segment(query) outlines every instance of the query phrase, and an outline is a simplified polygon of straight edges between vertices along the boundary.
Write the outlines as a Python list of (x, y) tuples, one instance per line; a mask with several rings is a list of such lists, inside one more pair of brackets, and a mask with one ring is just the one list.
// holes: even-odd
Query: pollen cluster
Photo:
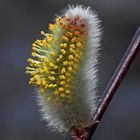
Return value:
[(49, 25), (48, 29), (50, 33), (46, 33), (42, 31), (41, 30), (41, 35), (44, 35), (43, 39), (36, 40), (32, 45), (32, 57), (27, 60), (29, 62), (29, 66), (26, 67), (26, 73), (30, 74), (31, 76), (29, 83), (35, 85), (41, 94), (46, 94), (47, 98), (49, 102), (53, 102), (55, 104), (61, 103), (64, 101), (71, 101), (74, 95), (73, 88), (73, 82), (76, 75), (80, 67), (84, 53), (84, 49), (86, 40), (86, 26), (78, 14), (75, 18), (63, 16), (59, 17), (56, 18), (54, 23)]

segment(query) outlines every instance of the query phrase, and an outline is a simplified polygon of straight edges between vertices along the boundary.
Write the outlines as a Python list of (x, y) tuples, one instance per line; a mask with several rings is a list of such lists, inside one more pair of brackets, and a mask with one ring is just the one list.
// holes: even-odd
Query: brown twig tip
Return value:
[(99, 123), (102, 117), (110, 102), (115, 93), (119, 86), (121, 82), (125, 76), (129, 68), (138, 52), (140, 48), (140, 27), (139, 27), (134, 35), (130, 44), (118, 66), (111, 79), (108, 84), (103, 93), (105, 96), (97, 110), (97, 111), (93, 117), (91, 125), (87, 131), (83, 134), (80, 136), (74, 136), (73, 135), (72, 140), (90, 140), (95, 131), (95, 130)]

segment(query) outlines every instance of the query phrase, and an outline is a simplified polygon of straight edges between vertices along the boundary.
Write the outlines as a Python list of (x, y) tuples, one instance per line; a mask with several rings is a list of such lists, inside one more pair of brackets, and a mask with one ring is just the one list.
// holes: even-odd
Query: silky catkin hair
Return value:
[(60, 132), (66, 132), (70, 131), (73, 127), (79, 129), (83, 128), (90, 123), (91, 118), (97, 107), (98, 99), (96, 94), (97, 92), (96, 88), (98, 80), (97, 75), (98, 68), (97, 68), (101, 34), (100, 27), (100, 22), (96, 14), (92, 11), (90, 7), (86, 7), (79, 5), (81, 6), (69, 6), (61, 15), (56, 17), (53, 24), (49, 24), (49, 33), (41, 32), (44, 38), (40, 40), (36, 40), (32, 45), (32, 56), (34, 59), (30, 58), (28, 59), (29, 65), (26, 69), (26, 73), (29, 73), (31, 76), (29, 83), (35, 85), (37, 92), (37, 100), (41, 110), (43, 118), (47, 121), (49, 127)]

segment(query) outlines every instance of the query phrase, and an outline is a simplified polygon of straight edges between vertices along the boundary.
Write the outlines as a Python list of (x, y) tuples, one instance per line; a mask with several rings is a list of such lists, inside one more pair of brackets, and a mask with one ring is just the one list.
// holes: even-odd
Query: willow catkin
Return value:
[(100, 38), (101, 34), (100, 27), (100, 22), (96, 14), (89, 7), (87, 8), (83, 6), (70, 6), (61, 14), (63, 15), (55, 17), (54, 23), (50, 23), (48, 28), (49, 32), (47, 33), (41, 31), (41, 33), (44, 37), (35, 41), (32, 45), (32, 58), (28, 58), (29, 65), (26, 69), (26, 73), (29, 73), (31, 76), (29, 83), (35, 85), (37, 92), (37, 101), (40, 106), (43, 118), (47, 121), (49, 126), (54, 129), (60, 132), (68, 132), (74, 127), (78, 129), (82, 129), (83, 128), (90, 123), (91, 118), (96, 109), (98, 100), (96, 95), (97, 91), (96, 89), (98, 80), (97, 75), (98, 67), (97, 69), (98, 59), (98, 52), (100, 45)]

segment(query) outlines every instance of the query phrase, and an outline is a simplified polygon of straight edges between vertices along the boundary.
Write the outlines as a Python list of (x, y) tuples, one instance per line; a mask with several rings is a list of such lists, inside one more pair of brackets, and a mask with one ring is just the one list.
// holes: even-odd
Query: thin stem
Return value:
[(128, 70), (134, 59), (140, 48), (140, 27), (139, 27), (136, 32), (130, 44), (118, 66), (113, 76), (109, 82), (107, 86), (104, 91), (103, 95), (105, 95), (105, 96), (97, 110), (97, 111), (94, 116), (92, 120), (91, 126), (89, 127), (88, 131), (83, 134), (82, 136), (73, 138), (73, 140), (90, 140), (95, 131), (95, 130), (99, 123), (102, 117), (110, 102), (112, 98), (115, 94), (115, 93), (119, 86), (121, 82), (125, 76)]

